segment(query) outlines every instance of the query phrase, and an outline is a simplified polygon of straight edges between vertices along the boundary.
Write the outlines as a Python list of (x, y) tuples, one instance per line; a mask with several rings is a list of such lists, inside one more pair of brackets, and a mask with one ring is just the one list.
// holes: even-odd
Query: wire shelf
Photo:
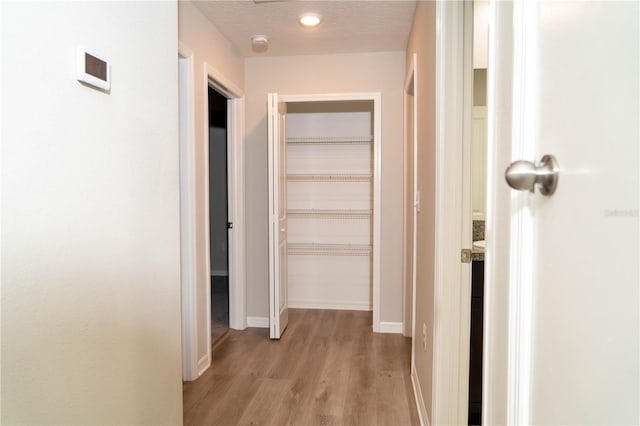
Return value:
[(370, 256), (372, 250), (370, 245), (337, 244), (316, 244), (290, 243), (287, 251), (289, 255), (306, 255), (329, 256)]
[(292, 209), (287, 211), (289, 218), (338, 219), (370, 219), (372, 214), (372, 210), (363, 210), (343, 209), (337, 210), (315, 209)]
[(288, 174), (287, 178), (289, 182), (370, 182), (372, 176), (369, 174)]
[(373, 136), (367, 136), (361, 137), (357, 136), (350, 136), (346, 137), (291, 137), (287, 138), (287, 144), (312, 145), (339, 145), (362, 144), (370, 144), (373, 140)]

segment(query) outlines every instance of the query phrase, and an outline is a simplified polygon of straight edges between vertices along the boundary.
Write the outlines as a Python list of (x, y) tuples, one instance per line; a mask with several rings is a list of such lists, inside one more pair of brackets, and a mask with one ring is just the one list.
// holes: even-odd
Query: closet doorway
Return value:
[(366, 310), (373, 310), (373, 331), (382, 331), (379, 314), (380, 264), (379, 258), (380, 216), (380, 116), (380, 93), (359, 94), (281, 95), (272, 92), (268, 97), (270, 242), (270, 337), (278, 339), (286, 327), (288, 308)]
[(211, 316), (211, 342), (214, 343), (229, 330), (229, 289), (228, 246), (229, 238), (228, 231), (233, 226), (229, 220), (228, 205), (227, 128), (228, 117), (227, 104), (227, 98), (209, 86), (208, 91), (209, 149), (208, 159), (209, 163), (209, 228), (210, 268)]

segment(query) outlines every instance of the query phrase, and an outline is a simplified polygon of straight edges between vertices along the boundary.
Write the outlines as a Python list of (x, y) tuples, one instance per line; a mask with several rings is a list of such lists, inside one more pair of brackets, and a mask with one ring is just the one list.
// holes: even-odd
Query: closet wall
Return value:
[(373, 158), (373, 101), (344, 101), (340, 102), (303, 102), (287, 104), (287, 196), (289, 228), (288, 263), (289, 307), (371, 310), (372, 306), (372, 217), (373, 201), (372, 192)]
[(247, 58), (245, 62), (245, 141), (246, 196), (247, 274), (247, 314), (249, 318), (267, 319), (269, 310), (268, 298), (268, 213), (267, 170), (267, 123), (266, 119), (267, 93), (274, 92), (288, 95), (360, 92), (378, 92), (382, 93), (381, 148), (382, 165), (381, 170), (381, 219), (382, 227), (380, 235), (381, 252), (380, 319), (384, 322), (401, 324), (402, 318), (402, 253), (403, 215), (403, 92), (405, 73), (405, 52), (378, 52), (373, 53), (284, 57), (263, 57)]

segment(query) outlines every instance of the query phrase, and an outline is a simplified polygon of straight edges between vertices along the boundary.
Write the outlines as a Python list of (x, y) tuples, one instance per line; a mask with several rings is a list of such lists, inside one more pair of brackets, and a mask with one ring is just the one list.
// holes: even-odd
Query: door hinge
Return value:
[(471, 263), (472, 261), (472, 251), (469, 249), (461, 249), (461, 262), (464, 263)]
[(228, 222), (227, 224), (227, 228), (229, 229), (233, 229), (233, 224), (232, 222)]

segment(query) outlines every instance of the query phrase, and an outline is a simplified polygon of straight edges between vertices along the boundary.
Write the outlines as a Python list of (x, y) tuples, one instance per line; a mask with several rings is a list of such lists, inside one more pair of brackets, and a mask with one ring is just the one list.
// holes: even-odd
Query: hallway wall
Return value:
[[(2, 195), (2, 271), (1, 424), (110, 424), (182, 424), (178, 125), (176, 2), (4, 2), (0, 2), (1, 49)], [(86, 86), (76, 80), (76, 47), (82, 44), (111, 62), (112, 86), (109, 94)]]
[[(427, 424), (431, 424), (432, 407), (433, 347), (434, 313), (436, 309), (434, 305), (435, 255), (435, 232), (436, 128), (436, 78), (436, 2), (420, 2), (417, 5), (407, 51), (407, 70), (411, 65), (412, 53), (417, 53), (418, 67), (418, 189), (421, 195), (421, 209), (417, 217), (417, 251), (415, 331), (416, 335), (413, 341), (415, 356), (415, 367), (426, 410)], [(426, 325), (426, 349), (422, 345), (422, 325)]]
[(246, 108), (245, 134), (246, 140), (245, 158), (246, 182), (247, 272), (247, 316), (268, 318), (269, 311), (268, 296), (268, 208), (267, 173), (267, 93), (292, 94), (339, 93), (348, 92), (382, 92), (382, 158), (381, 201), (382, 205), (381, 260), (381, 322), (402, 322), (402, 289), (403, 199), (403, 96), (405, 52), (382, 52), (374, 53), (277, 57), (248, 57), (245, 62)]

